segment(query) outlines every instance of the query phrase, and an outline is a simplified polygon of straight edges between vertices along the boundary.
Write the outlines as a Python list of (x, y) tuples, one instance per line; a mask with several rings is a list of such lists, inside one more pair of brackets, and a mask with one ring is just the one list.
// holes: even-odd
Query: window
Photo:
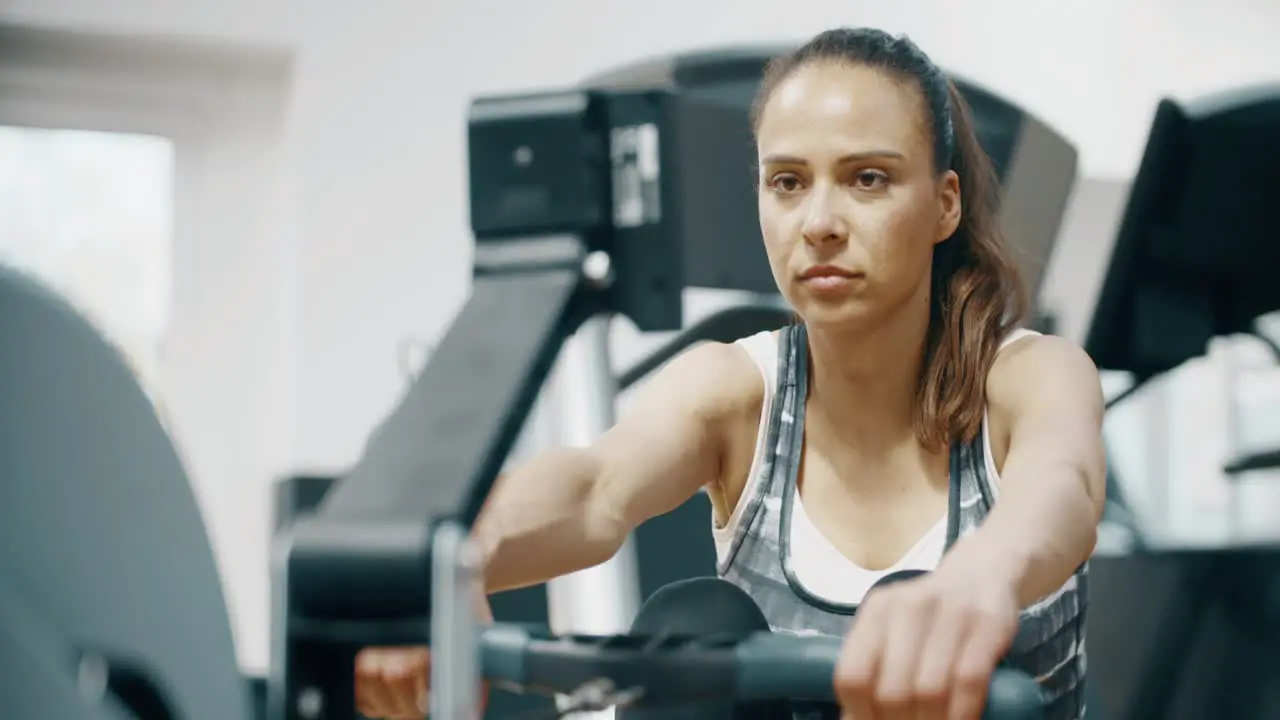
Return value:
[(161, 406), (159, 369), (169, 311), (170, 251), (172, 217), (172, 148), (169, 139), (146, 135), (8, 126), (0, 126), (0, 262), (28, 271), (44, 281), (70, 301), (121, 349), (155, 403)]

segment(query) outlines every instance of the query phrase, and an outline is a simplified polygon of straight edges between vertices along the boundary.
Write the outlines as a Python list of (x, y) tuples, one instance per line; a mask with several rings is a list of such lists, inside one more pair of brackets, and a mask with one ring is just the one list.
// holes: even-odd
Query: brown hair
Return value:
[(820, 34), (798, 49), (774, 59), (768, 66), (752, 108), (752, 126), (757, 129), (763, 109), (774, 89), (799, 68), (822, 61), (868, 66), (914, 82), (922, 92), (929, 113), (935, 166), (940, 173), (949, 169), (958, 174), (962, 207), (961, 219), (953, 236), (935, 247), (932, 262), (930, 318), (921, 377), (918, 384), (915, 423), (917, 437), (927, 447), (939, 449), (952, 442), (972, 440), (979, 432), (985, 409), (985, 382), (1002, 338), (1023, 320), (1029, 300), (1018, 270), (1005, 251), (996, 216), (999, 187), (992, 163), (977, 139), (969, 107), (953, 83), (911, 40), (871, 29), (836, 29)]

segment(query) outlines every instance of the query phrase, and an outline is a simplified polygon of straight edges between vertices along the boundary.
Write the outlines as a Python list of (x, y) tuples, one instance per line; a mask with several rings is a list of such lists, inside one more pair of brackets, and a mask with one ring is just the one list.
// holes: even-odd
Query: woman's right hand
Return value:
[(355, 702), (357, 711), (365, 717), (392, 720), (422, 719), (426, 714), (428, 707), (428, 682), (430, 663), (429, 649), (425, 647), (370, 647), (362, 650), (356, 655), (355, 672)]
[[(420, 720), (426, 716), (429, 706), (430, 651), (426, 646), (411, 647), (367, 647), (357, 654), (355, 664), (355, 702), (357, 711), (365, 717), (383, 720)], [(486, 597), (478, 602), (477, 613), (482, 625), (492, 623), (492, 613)], [(481, 701), (482, 709), (487, 699), (487, 684), (482, 689)]]

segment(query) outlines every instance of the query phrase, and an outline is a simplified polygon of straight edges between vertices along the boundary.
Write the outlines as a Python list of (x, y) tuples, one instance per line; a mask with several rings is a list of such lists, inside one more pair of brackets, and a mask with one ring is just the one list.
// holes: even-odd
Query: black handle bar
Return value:
[[(614, 635), (610, 636), (553, 635), (541, 629), (512, 624), (498, 624), (485, 629), (481, 641), (483, 675), (492, 682), (524, 691), (571, 694), (588, 685), (604, 681), (618, 698), (638, 698), (646, 704), (663, 704), (726, 698), (741, 701), (775, 699), (835, 702), (833, 677), (842, 644), (840, 638), (757, 633), (743, 637)], [(1034, 720), (1043, 716), (1043, 702), (1038, 683), (1021, 671), (1001, 668), (992, 677), (984, 720)]]

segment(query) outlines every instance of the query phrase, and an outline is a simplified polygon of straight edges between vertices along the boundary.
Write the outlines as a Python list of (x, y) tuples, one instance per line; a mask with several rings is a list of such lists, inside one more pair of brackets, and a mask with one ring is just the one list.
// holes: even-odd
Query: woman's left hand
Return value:
[(845, 720), (978, 720), (984, 708), (991, 675), (1009, 648), (1017, 631), (1019, 615), (1018, 595), (1014, 583), (976, 562), (942, 563), (933, 573), (872, 590), (858, 610), (853, 626), (846, 638), (836, 673), (836, 690)]

